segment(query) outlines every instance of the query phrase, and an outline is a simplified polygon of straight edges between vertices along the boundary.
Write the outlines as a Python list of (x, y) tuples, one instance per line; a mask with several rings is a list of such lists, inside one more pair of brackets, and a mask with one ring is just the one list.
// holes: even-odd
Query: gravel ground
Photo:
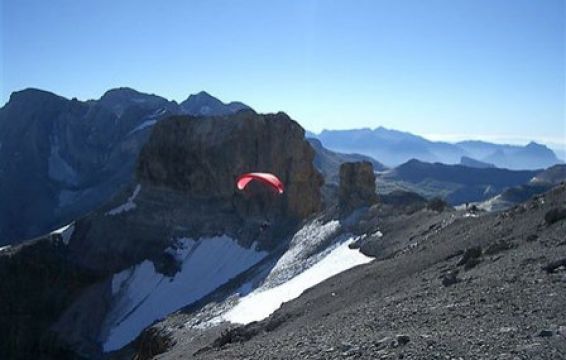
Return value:
[[(566, 184), (562, 185), (549, 192), (502, 213), (470, 215), (454, 212), (436, 214), (426, 209), (409, 216), (399, 217), (397, 228), (394, 220), (384, 225), (388, 230), (383, 237), (371, 241), (387, 241), (398, 249), (386, 257), (335, 276), (307, 291), (298, 298), (286, 304), (269, 318), (261, 322), (238, 327), (219, 336), (219, 330), (197, 335), (194, 341), (179, 342), (157, 359), (566, 359), (566, 270), (563, 265), (549, 272), (543, 268), (553, 262), (566, 258), (566, 219), (559, 214), (544, 220), (550, 210), (566, 207)], [(412, 218), (415, 222), (412, 226), (421, 230), (407, 238), (407, 226)]]

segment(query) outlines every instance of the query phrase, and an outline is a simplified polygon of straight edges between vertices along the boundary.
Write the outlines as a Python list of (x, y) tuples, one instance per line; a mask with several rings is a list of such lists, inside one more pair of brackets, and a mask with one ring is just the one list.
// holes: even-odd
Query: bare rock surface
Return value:
[(375, 191), (375, 176), (372, 164), (366, 160), (359, 162), (348, 162), (341, 164), (339, 176), (340, 177), (339, 188), (339, 206), (346, 211), (350, 211), (357, 208), (374, 204), (377, 200), (377, 195)]

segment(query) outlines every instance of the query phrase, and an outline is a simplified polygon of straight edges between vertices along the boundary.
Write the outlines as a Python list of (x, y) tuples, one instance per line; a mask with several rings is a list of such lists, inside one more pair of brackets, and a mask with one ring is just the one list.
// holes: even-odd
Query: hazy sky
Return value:
[(555, 0), (354, 0), (333, 1), (299, 0), (178, 0), (145, 1), (123, 0), (0, 0), (2, 4), (0, 59), (0, 104), (4, 104), (12, 91), (30, 87), (46, 89), (67, 97), (98, 98), (110, 87), (127, 86), (180, 101), (192, 93), (205, 90), (225, 101), (240, 100), (262, 112), (285, 111), (310, 130), (385, 126), (441, 139), (478, 138), (517, 141), (533, 139), (549, 143), (566, 143), (565, 94), (565, 1)]

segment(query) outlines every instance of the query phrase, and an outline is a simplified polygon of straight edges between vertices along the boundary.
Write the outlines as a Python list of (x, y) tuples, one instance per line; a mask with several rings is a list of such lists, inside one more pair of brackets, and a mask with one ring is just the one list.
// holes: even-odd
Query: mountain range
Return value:
[[(411, 160), (389, 171), (377, 175), (377, 192), (382, 193), (388, 193), (395, 190), (402, 190), (415, 192), (427, 198), (439, 197), (453, 205), (458, 205), (486, 200), (499, 194), (507, 188), (514, 187), (529, 183), (536, 176), (540, 174), (541, 170), (512, 170), (496, 168), (481, 168), (458, 165), (449, 165), (438, 163), (429, 163), (416, 160)], [(556, 167), (566, 167), (561, 164)]]
[(542, 169), (557, 164), (563, 163), (550, 148), (544, 145), (532, 142), (524, 146), (495, 144), (481, 141), (464, 141), (453, 143), (431, 141), (419, 136), (409, 133), (379, 127), (373, 130), (368, 128), (348, 130), (323, 130), (319, 135), (311, 132), (307, 135), (319, 139), (326, 148), (344, 153), (358, 153), (373, 157), (389, 167), (394, 167), (412, 159), (416, 159), (427, 162), (439, 162), (447, 164), (458, 164), (463, 157), (474, 160), (494, 165), (498, 167), (519, 170), (532, 169)]
[[(156, 95), (142, 93), (130, 88), (118, 88), (107, 91), (99, 100), (80, 101), (74, 98), (70, 100), (46, 91), (31, 89), (14, 92), (4, 107), (0, 108), (0, 198), (0, 245), (12, 243), (35, 237), (62, 226), (100, 206), (131, 181), (135, 162), (140, 150), (147, 140), (153, 126), (161, 120), (173, 115), (220, 116), (232, 114), (252, 108), (240, 102), (225, 103), (203, 91), (190, 96), (179, 104)], [(531, 143), (524, 147), (475, 141), (467, 141), (454, 144), (431, 141), (409, 133), (381, 128), (371, 129), (324, 131), (318, 135), (306, 132), (316, 153), (315, 164), (327, 181), (324, 193), (332, 192), (332, 184), (336, 185), (339, 165), (346, 161), (369, 160), (377, 171), (402, 164), (412, 159), (428, 162), (440, 162), (478, 168), (494, 166), (513, 169), (541, 169), (560, 162), (552, 151), (543, 145)], [(425, 186), (408, 187), (424, 195), (446, 195), (446, 188), (424, 180), (431, 177), (425, 175), (418, 183)], [(482, 196), (469, 198), (475, 201), (485, 200)], [(377, 178), (392, 180), (391, 176)], [(484, 188), (491, 184), (485, 181)]]
[(0, 214), (0, 245), (35, 237), (66, 224), (102, 204), (130, 181), (138, 153), (148, 137), (151, 129), (158, 121), (174, 114), (203, 115), (226, 115), (250, 108), (240, 103), (223, 103), (205, 92), (190, 96), (180, 104), (155, 95), (141, 93), (129, 88), (119, 88), (107, 91), (100, 99), (84, 101), (70, 100), (46, 91), (29, 89), (13, 93), (5, 106), (0, 109)]
[[(0, 162), (1, 227), (0, 270), (0, 359), (124, 359), (179, 358), (186, 359), (395, 357), (460, 357), (462, 339), (473, 338), (479, 355), (514, 351), (521, 356), (532, 348), (533, 331), (550, 340), (546, 349), (536, 348), (537, 354), (551, 354), (559, 348), (560, 325), (553, 320), (563, 318), (563, 292), (556, 288), (562, 265), (558, 257), (566, 218), (564, 181), (566, 167), (560, 164), (544, 171), (499, 169), (473, 159), (453, 158), (469, 166), (410, 160), (391, 169), (367, 155), (341, 153), (325, 148), (318, 139), (306, 139), (303, 127), (284, 113), (260, 114), (240, 103), (225, 104), (203, 91), (180, 104), (160, 97), (124, 88), (110, 90), (98, 100), (80, 101), (33, 89), (15, 93), (0, 111)], [(277, 175), (286, 186), (282, 195), (255, 181), (241, 192), (233, 185), (239, 173), (263, 170)], [(476, 207), (455, 210), (451, 205), (505, 197), (514, 207), (501, 213), (484, 213)], [(499, 328), (517, 318), (516, 312), (521, 311), (521, 329)], [(431, 323), (447, 333), (429, 335)], [(500, 342), (496, 334), (514, 334)], [(526, 197), (547, 191), (517, 206)]]

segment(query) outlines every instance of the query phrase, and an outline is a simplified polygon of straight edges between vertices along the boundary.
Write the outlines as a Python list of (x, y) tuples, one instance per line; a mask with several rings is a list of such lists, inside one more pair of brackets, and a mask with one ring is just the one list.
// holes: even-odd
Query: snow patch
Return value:
[(130, 135), (141, 130), (145, 128), (150, 127), (156, 124), (157, 122), (157, 120), (147, 120), (129, 132), (128, 135)]
[(497, 195), (483, 202), (478, 203), (474, 203), (479, 209), (484, 210), (490, 212), (494, 211), (498, 207), (504, 202), (501, 195)]
[(141, 185), (138, 184), (135, 189), (132, 195), (127, 199), (126, 203), (123, 204), (119, 206), (108, 211), (105, 215), (116, 215), (125, 212), (127, 212), (136, 208), (136, 204), (134, 202), (135, 199), (138, 195), (141, 189)]
[(333, 220), (323, 224), (319, 221), (314, 221), (309, 223), (304, 226), (295, 234), (290, 242), (289, 248), (277, 262), (264, 282), (264, 287), (272, 287), (280, 284), (290, 279), (300, 273), (324, 256), (326, 254), (320, 252), (320, 249), (325, 247), (334, 241), (341, 228), (340, 221)]
[(240, 299), (237, 305), (219, 318), (212, 321), (228, 321), (233, 323), (246, 324), (255, 321), (259, 321), (267, 317), (280, 307), (283, 303), (289, 301), (298, 297), (306, 290), (327, 279), (352, 267), (370, 262), (373, 258), (364, 255), (358, 251), (350, 249), (348, 245), (354, 241), (354, 237), (336, 246), (323, 258), (311, 267), (284, 283), (275, 287), (267, 289), (259, 289)]
[(64, 244), (68, 244), (74, 231), (74, 222), (69, 224), (51, 232), (50, 235), (57, 234), (58, 234), (62, 236), (62, 240)]
[(144, 129), (150, 127), (154, 126), (158, 121), (159, 120), (158, 118), (166, 113), (166, 108), (160, 108), (150, 115), (146, 117), (146, 120), (139, 125), (128, 133), (127, 136), (132, 135), (132, 134)]
[(136, 266), (114, 275), (112, 279), (113, 304), (106, 318), (102, 338), (104, 343), (103, 348), (105, 352), (116, 350), (124, 346), (134, 339), (142, 330), (154, 322), (179, 309), (197, 301), (266, 257), (268, 253), (242, 247), (233, 239), (227, 236), (221, 236), (210, 238), (203, 238), (196, 241), (189, 239), (180, 239), (175, 246), (167, 250), (175, 255), (181, 262), (181, 270), (171, 278), (155, 271), (153, 263), (147, 260)]
[(2, 252), (11, 248), (13, 246), (9, 245), (4, 245), (6, 246), (1, 246), (0, 248), (0, 252)]

